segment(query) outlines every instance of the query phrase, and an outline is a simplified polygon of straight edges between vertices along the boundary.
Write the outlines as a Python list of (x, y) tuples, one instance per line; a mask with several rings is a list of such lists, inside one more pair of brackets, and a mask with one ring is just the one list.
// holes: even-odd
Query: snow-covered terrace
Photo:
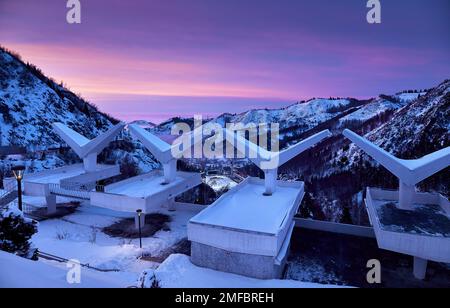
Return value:
[(268, 151), (251, 142), (238, 133), (225, 129), (224, 132), (227, 137), (227, 141), (248, 157), (265, 173), (264, 181), (258, 178), (248, 178), (229, 191), (206, 209), (190, 220), (188, 227), (188, 237), (191, 242), (191, 259), (194, 264), (216, 270), (243, 275), (255, 278), (266, 279), (279, 278), (282, 274), (288, 253), (291, 235), (295, 225), (293, 218), (296, 213), (304, 195), (304, 183), (277, 181), (278, 167), (330, 135), (330, 131), (322, 131), (287, 149), (278, 152)]
[(163, 206), (168, 205), (171, 200), (181, 193), (194, 187), (201, 183), (201, 179), (200, 174), (182, 172), (178, 172), (175, 178), (169, 183), (163, 184), (164, 179), (163, 172), (156, 170), (149, 173), (131, 178), (126, 180), (109, 185), (104, 187), (104, 192), (91, 192), (90, 197), (91, 205), (102, 207), (125, 212), (133, 213), (140, 209), (145, 213), (150, 213), (158, 210)]
[[(445, 148), (418, 159), (408, 160), (400, 159), (369, 141), (349, 130), (345, 130), (344, 135), (352, 141), (365, 152), (392, 173), (399, 179), (399, 191), (391, 191), (368, 188), (365, 201), (371, 222), (374, 228), (378, 243), (381, 248), (414, 256), (414, 274), (417, 279), (425, 279), (428, 260), (440, 262), (450, 263), (450, 237), (448, 237), (450, 221), (449, 217), (450, 209), (449, 200), (438, 194), (418, 193), (415, 185), (450, 165), (450, 147)], [(389, 215), (385, 215), (387, 211), (391, 211)]]
[[(94, 173), (98, 176), (92, 177), (99, 180), (117, 175), (120, 173), (119, 166), (111, 165), (107, 165), (97, 164), (95, 170), (88, 174), (84, 169), (83, 164), (76, 164), (72, 165), (54, 169), (52, 170), (48, 170), (33, 174), (29, 174), (24, 178), (25, 182), (45, 184), (59, 184), (63, 181), (76, 182), (84, 178), (87, 180), (93, 180), (86, 177), (80, 177), (80, 176)], [(102, 177), (101, 173), (105, 173)]]
[(174, 198), (186, 191), (202, 183), (200, 174), (196, 173), (177, 172), (177, 159), (172, 156), (172, 145), (168, 143), (139, 126), (131, 123), (128, 127), (134, 137), (141, 141), (146, 148), (154, 155), (163, 166), (163, 171), (157, 170), (106, 186), (103, 192), (90, 192), (91, 205), (97, 206), (125, 212), (130, 212), (134, 213), (138, 210), (142, 210), (144, 214), (153, 212), (158, 210), (164, 206), (174, 209)]
[(415, 193), (412, 200), (414, 205), (408, 210), (402, 210), (398, 208), (399, 197), (398, 192), (371, 188), (368, 187), (365, 200), (372, 226), (373, 225), (377, 240), (380, 248), (411, 255), (417, 258), (439, 262), (450, 263), (450, 202), (444, 197), (438, 194), (420, 193)]
[(263, 195), (264, 191), (263, 180), (252, 178), (248, 178), (233, 189), (229, 191), (206, 209), (190, 220), (188, 231), (189, 237), (192, 241), (240, 253), (249, 253), (272, 256), (277, 256), (286, 236), (290, 229), (293, 217), (297, 211), (304, 193), (304, 187), (303, 182), (284, 182), (278, 181), (277, 193), (269, 197)]

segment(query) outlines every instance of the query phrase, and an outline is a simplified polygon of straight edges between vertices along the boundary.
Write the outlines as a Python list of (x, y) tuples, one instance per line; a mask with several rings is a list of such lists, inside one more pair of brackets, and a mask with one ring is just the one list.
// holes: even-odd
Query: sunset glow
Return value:
[(254, 108), (275, 108), (288, 105), (302, 99), (333, 96), (371, 97), (383, 93), (391, 93), (405, 89), (432, 86), (446, 78), (450, 67), (450, 44), (445, 32), (450, 25), (443, 11), (450, 9), (448, 0), (434, 1), (432, 6), (425, 1), (408, 1), (408, 5), (391, 1), (383, 3), (383, 24), (371, 26), (365, 22), (365, 5), (360, 1), (341, 1), (331, 4), (327, 1), (174, 1), (95, 1), (81, 1), (83, 17), (81, 25), (68, 25), (65, 20), (66, 9), (63, 0), (31, 1), (18, 0), (0, 2), (0, 44), (21, 54), (24, 59), (40, 67), (47, 75), (65, 83), (70, 89), (88, 99), (105, 111), (123, 120), (144, 119), (158, 122), (175, 115), (190, 116), (196, 113), (215, 115), (225, 112), (239, 112)]

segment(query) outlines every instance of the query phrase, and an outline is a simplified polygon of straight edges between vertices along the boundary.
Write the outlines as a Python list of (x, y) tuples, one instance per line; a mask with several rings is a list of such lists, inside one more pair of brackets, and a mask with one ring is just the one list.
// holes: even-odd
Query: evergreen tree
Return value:
[(10, 213), (8, 216), (4, 217), (0, 215), (0, 250), (15, 254), (20, 256), (35, 259), (36, 257), (36, 251), (30, 249), (30, 243), (29, 241), (34, 233), (36, 233), (37, 229), (36, 224), (33, 220), (32, 222), (27, 221), (21, 216)]

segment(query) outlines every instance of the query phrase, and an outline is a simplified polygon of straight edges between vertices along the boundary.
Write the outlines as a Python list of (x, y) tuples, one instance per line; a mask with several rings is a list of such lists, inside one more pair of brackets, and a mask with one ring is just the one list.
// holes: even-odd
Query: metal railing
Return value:
[(0, 196), (0, 209), (4, 209), (7, 205), (14, 201), (18, 196), (17, 186), (17, 182), (15, 181), (9, 181), (11, 182), (6, 182), (8, 183), (4, 185), (4, 189)]
[(78, 184), (68, 185), (66, 184), (62, 185), (53, 183), (49, 183), (49, 190), (51, 194), (60, 196), (77, 198), (78, 199), (89, 200), (90, 198), (90, 191), (93, 190), (83, 185)]
[[(39, 258), (41, 258), (45, 259), (62, 263), (67, 263), (71, 262), (71, 261), (65, 258), (57, 256), (47, 253), (37, 250), (39, 251), (37, 253)], [(101, 272), (119, 272), (119, 270), (117, 269), (103, 269), (91, 266), (89, 264), (85, 264), (81, 263), (79, 265), (86, 268)]]
[(17, 183), (15, 180), (11, 180), (7, 182), (4, 185), (3, 191), (0, 195), (0, 199), (4, 197), (14, 191), (17, 191)]
[(49, 189), (52, 194), (57, 195), (63, 196), (72, 197), (83, 199), (90, 199), (90, 192), (94, 191), (97, 192), (105, 192), (105, 185), (97, 185), (96, 182), (85, 183), (73, 182), (62, 182), (61, 184), (49, 183)]
[[(40, 215), (38, 212), (41, 208), (41, 207), (34, 205), (28, 203), (22, 202), (22, 211), (25, 216), (32, 219), (37, 220), (41, 220), (45, 219), (45, 217)], [(15, 201), (15, 206), (18, 206), (17, 201)]]
[(103, 185), (96, 185), (95, 190), (97, 192), (99, 192), (104, 193), (105, 191), (105, 186)]

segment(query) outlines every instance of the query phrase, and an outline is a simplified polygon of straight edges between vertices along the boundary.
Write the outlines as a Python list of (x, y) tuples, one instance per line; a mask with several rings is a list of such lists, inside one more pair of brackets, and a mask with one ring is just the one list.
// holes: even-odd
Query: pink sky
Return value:
[(288, 105), (302, 99), (335, 96), (371, 97), (383, 93), (391, 93), (404, 89), (430, 87), (449, 77), (449, 1), (436, 0), (433, 7), (426, 1), (407, 1), (408, 5), (399, 1), (383, 5), (383, 24), (369, 26), (365, 21), (366, 8), (360, 1), (350, 0), (343, 5), (322, 1), (281, 1), (276, 3), (269, 1), (205, 1), (201, 0), (183, 1), (82, 1), (82, 25), (70, 25), (65, 22), (65, 1), (50, 0), (38, 1), (18, 0), (0, 3), (0, 44), (21, 54), (24, 59), (40, 67), (48, 75), (59, 81), (63, 80), (68, 87), (97, 105), (104, 111), (124, 120), (145, 119), (159, 122), (171, 116), (216, 115), (225, 112), (239, 112), (254, 108), (275, 108)]

